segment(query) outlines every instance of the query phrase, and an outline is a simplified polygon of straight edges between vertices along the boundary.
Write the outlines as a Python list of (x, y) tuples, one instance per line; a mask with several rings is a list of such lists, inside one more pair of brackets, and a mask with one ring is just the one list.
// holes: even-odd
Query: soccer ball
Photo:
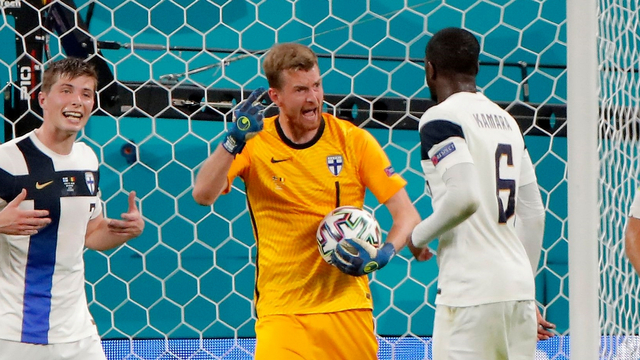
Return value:
[[(335, 209), (328, 214), (321, 222), (316, 233), (316, 237), (319, 251), (324, 260), (332, 265), (331, 255), (338, 244), (345, 238), (358, 238), (365, 241), (377, 248), (381, 246), (382, 239), (380, 226), (374, 217), (367, 211), (351, 206), (343, 206)], [(346, 243), (341, 245), (348, 251), (356, 252), (354, 248), (350, 246), (347, 249)]]

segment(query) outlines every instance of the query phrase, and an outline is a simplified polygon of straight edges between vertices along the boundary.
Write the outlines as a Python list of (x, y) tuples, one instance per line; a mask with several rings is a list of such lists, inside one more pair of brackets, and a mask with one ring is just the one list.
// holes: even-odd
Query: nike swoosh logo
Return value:
[(36, 189), (40, 190), (53, 183), (53, 180), (41, 184), (38, 182), (37, 181), (35, 185)]
[(290, 158), (280, 159), (276, 159), (272, 157), (271, 159), (271, 163), (277, 163), (287, 161), (292, 159)]

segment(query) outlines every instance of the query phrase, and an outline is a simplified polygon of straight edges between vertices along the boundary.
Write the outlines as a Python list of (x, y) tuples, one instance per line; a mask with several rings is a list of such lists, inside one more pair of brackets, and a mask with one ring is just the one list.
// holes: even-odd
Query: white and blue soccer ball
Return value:
[[(380, 248), (382, 241), (382, 236), (380, 227), (377, 221), (371, 213), (356, 207), (350, 206), (343, 206), (335, 209), (325, 216), (325, 218), (321, 221), (316, 233), (316, 237), (319, 251), (324, 260), (332, 265), (331, 255), (340, 242), (344, 239), (349, 238), (358, 238), (370, 244), (376, 248)], [(340, 245), (349, 251), (345, 244)]]

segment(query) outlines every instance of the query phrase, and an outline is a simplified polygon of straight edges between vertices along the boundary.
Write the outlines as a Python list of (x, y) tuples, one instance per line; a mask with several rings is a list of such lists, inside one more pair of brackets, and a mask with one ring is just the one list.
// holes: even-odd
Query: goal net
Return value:
[[(107, 216), (116, 218), (127, 209), (127, 193), (135, 189), (146, 224), (143, 236), (109, 252), (85, 251), (86, 285), (90, 306), (110, 359), (250, 359), (255, 346), (253, 297), (256, 249), (241, 181), (212, 207), (198, 206), (190, 196), (194, 177), (200, 165), (223, 137), (232, 106), (258, 86), (267, 86), (260, 65), (265, 51), (276, 42), (296, 42), (311, 46), (318, 54), (326, 97), (325, 110), (368, 129), (382, 145), (397, 171), (408, 181), (407, 190), (423, 218), (431, 213), (430, 200), (424, 190), (417, 130), (418, 118), (432, 103), (424, 79), (424, 47), (432, 34), (447, 26), (462, 26), (477, 35), (482, 47), (478, 88), (517, 117), (534, 162), (547, 211), (544, 247), (536, 280), (538, 301), (547, 319), (557, 324), (558, 334), (568, 335), (566, 131), (566, 14), (564, 1), (512, 0), (356, 0), (352, 1), (286, 0), (31, 0), (2, 2), (0, 76), (4, 96), (2, 142), (40, 125), (40, 111), (36, 99), (42, 69), (51, 61), (67, 55), (86, 57), (100, 69), (99, 104), (80, 139), (93, 147), (101, 162), (100, 186)], [(417, 263), (405, 249), (383, 270), (370, 276), (381, 359), (429, 359), (437, 276), (436, 262)], [(638, 281), (621, 255), (620, 235), (627, 204), (623, 194), (634, 192), (636, 177), (634, 131), (612, 120), (636, 115), (631, 106), (637, 101), (632, 73), (610, 72), (617, 82), (627, 84), (631, 92), (622, 94), (610, 88), (609, 132), (623, 134), (603, 144), (603, 156), (622, 167), (602, 172), (619, 182), (609, 190), (611, 205), (602, 204), (611, 214), (611, 244), (603, 255), (614, 282), (607, 282), (605, 321), (610, 332), (637, 331), (636, 297), (627, 293)], [(562, 359), (568, 356), (568, 340), (561, 336), (538, 345), (538, 359)], [(368, 193), (365, 206), (373, 212), (386, 233), (391, 225), (390, 214)], [(635, 68), (637, 53), (616, 55), (623, 38), (606, 49), (612, 59), (629, 56), (623, 66)], [(632, 14), (612, 11), (611, 19), (630, 18)]]
[(640, 359), (640, 341), (637, 336), (640, 329), (640, 316), (638, 310), (638, 277), (624, 253), (624, 232), (630, 206), (638, 188), (639, 155), (638, 151), (640, 94), (638, 71), (640, 35), (637, 28), (640, 24), (639, 1), (599, 0), (598, 28), (598, 61), (600, 73), (599, 99), (601, 108), (599, 121), (600, 137), (599, 141), (601, 196), (600, 270), (601, 274), (600, 299), (600, 323), (603, 335), (608, 336), (601, 349), (601, 357), (607, 359)]

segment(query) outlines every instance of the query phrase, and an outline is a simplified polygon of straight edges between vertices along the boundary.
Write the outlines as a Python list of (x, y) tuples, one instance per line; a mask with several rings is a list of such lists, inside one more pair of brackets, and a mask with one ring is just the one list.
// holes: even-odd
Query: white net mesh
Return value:
[(640, 35), (638, 28), (640, 22), (638, 1), (600, 0), (599, 5), (599, 30), (598, 59), (601, 72), (599, 93), (601, 109), (600, 120), (601, 139), (599, 144), (600, 158), (601, 203), (600, 266), (601, 275), (600, 298), (600, 324), (604, 335), (618, 335), (603, 343), (602, 358), (611, 359), (640, 359), (640, 343), (637, 337), (626, 337), (630, 335), (638, 335), (640, 320), (638, 309), (638, 277), (624, 254), (624, 230), (629, 209), (638, 185), (639, 156), (637, 147), (638, 135), (638, 115), (639, 103), (638, 72)]
[[(424, 192), (416, 122), (428, 105), (422, 60), (429, 35), (446, 26), (463, 26), (477, 35), (483, 48), (478, 86), (491, 98), (508, 107), (520, 123), (534, 161), (548, 214), (541, 266), (536, 278), (538, 298), (548, 319), (556, 323), (560, 334), (568, 333), (565, 109), (566, 87), (565, 4), (561, 1), (513, 0), (404, 1), (400, 0), (321, 1), (157, 0), (44, 1), (36, 0), (17, 2), (3, 1), (2, 44), (21, 43), (16, 52), (9, 46), (0, 51), (0, 79), (5, 86), (4, 119), (6, 140), (37, 125), (38, 107), (28, 98), (36, 96), (40, 64), (67, 54), (85, 55), (103, 64), (113, 78), (101, 78), (100, 105), (81, 138), (95, 149), (101, 161), (100, 186), (107, 216), (117, 218), (126, 207), (126, 193), (136, 190), (147, 225), (143, 236), (106, 253), (85, 252), (87, 286), (90, 308), (104, 339), (127, 339), (124, 352), (106, 349), (111, 358), (151, 359), (198, 358), (251, 358), (255, 321), (252, 304), (256, 251), (241, 181), (211, 208), (198, 206), (191, 198), (192, 179), (198, 167), (221, 139), (229, 109), (248, 91), (267, 84), (260, 67), (263, 54), (274, 42), (293, 41), (309, 45), (319, 54), (326, 97), (326, 110), (365, 126), (383, 146), (396, 169), (409, 183), (407, 190), (424, 218), (430, 213), (430, 200)], [(429, 359), (437, 270), (435, 262), (419, 264), (404, 250), (387, 268), (371, 277), (381, 358)], [(567, 342), (561, 339), (540, 348), (540, 358), (565, 359)], [(368, 193), (366, 200), (386, 232), (390, 226), (390, 214)], [(165, 339), (196, 339), (179, 344)]]

